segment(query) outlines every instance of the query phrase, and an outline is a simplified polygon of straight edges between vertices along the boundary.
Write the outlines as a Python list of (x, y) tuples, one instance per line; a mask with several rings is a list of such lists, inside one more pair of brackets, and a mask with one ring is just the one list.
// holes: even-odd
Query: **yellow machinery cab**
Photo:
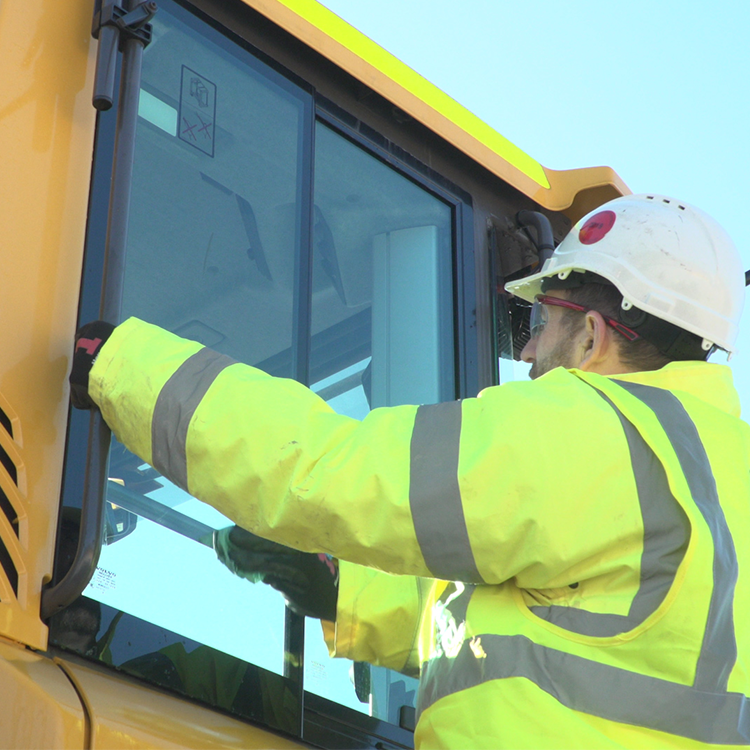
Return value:
[(416, 680), (379, 668), (328, 659), (318, 624), (288, 612), (276, 592), (235, 578), (217, 562), (210, 543), (212, 531), (228, 522), (148, 468), (111, 438), (98, 416), (69, 411), (67, 379), (76, 325), (102, 317), (115, 322), (133, 314), (277, 375), (304, 381), (338, 410), (359, 418), (375, 406), (443, 401), (474, 394), (501, 379), (498, 358), (512, 356), (508, 318), (497, 288), (535, 261), (534, 232), (517, 220), (519, 211), (540, 212), (550, 220), (556, 242), (584, 212), (628, 190), (612, 169), (599, 167), (559, 172), (545, 168), (315, 0), (182, 0), (121, 4), (100, 0), (9, 0), (0, 5), (2, 180), (1, 219), (5, 264), (0, 280), (4, 337), (0, 382), (0, 681), (3, 698), (2, 747), (411, 747)]

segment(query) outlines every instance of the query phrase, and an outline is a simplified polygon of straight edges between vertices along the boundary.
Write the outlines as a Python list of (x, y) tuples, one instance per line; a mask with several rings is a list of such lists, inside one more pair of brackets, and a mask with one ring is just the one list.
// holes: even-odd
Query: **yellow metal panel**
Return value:
[(0, 223), (2, 227), (3, 269), (0, 279), (4, 336), (0, 383), (5, 405), (13, 411), (24, 438), (2, 444), (11, 447), (27, 482), (9, 497), (23, 519), (17, 540), (7, 524), (0, 524), (0, 534), (19, 570), (19, 591), (17, 600), (4, 589), (0, 610), (0, 634), (39, 648), (46, 647), (46, 628), (38, 617), (41, 587), (51, 571), (68, 405), (66, 378), (77, 311), (95, 121), (91, 98), (95, 49), (90, 33), (93, 4), (90, 0), (6, 0), (0, 4), (0, 68), (3, 72), (3, 84), (0, 88), (0, 142), (3, 156), (0, 165)]
[(568, 169), (559, 171), (545, 168), (551, 186), (550, 190), (539, 190), (532, 197), (541, 205), (553, 211), (561, 211), (574, 223), (598, 206), (621, 195), (630, 195), (630, 189), (610, 167), (586, 167), (582, 169)]
[(0, 747), (7, 748), (37, 750), (41, 748), (54, 748), (62, 750), (85, 747), (85, 715), (78, 695), (63, 671), (48, 658), (34, 653), (16, 644), (10, 644), (0, 639), (0, 694), (2, 698), (2, 719), (0, 723)]
[(251, 750), (266, 748), (282, 750), (302, 746), (288, 739), (179, 698), (143, 686), (121, 675), (71, 662), (59, 661), (76, 685), (85, 702), (92, 724), (92, 749), (115, 750), (146, 747), (155, 750), (163, 748), (233, 748)]
[(613, 169), (606, 167), (590, 167), (560, 171), (545, 169), (551, 185), (551, 190), (540, 190), (532, 197), (540, 204), (551, 210), (564, 212), (574, 223), (587, 213), (602, 204), (621, 195), (631, 194), (630, 190)]

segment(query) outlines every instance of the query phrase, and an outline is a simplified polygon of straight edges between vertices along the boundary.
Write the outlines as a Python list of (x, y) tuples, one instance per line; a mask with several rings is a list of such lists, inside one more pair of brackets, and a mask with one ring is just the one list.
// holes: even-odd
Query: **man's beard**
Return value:
[(555, 346), (545, 357), (536, 359), (529, 372), (529, 377), (533, 380), (558, 367), (564, 367), (569, 369), (575, 366), (571, 361), (570, 340), (561, 340)]

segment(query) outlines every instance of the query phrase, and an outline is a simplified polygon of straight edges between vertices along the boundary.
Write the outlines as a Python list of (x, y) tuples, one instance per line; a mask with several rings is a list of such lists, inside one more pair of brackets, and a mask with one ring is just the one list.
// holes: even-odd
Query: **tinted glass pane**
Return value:
[[(316, 127), (311, 375), (312, 387), (339, 412), (362, 419), (371, 408), (388, 405), (432, 403), (455, 398), (452, 318), (452, 207), (322, 123)], [(401, 706), (413, 704), (417, 681), (386, 670), (338, 660), (329, 659), (318, 628), (309, 622), (305, 650), (306, 660), (305, 689), (396, 724)]]
[[(161, 1), (152, 41), (144, 55), (124, 287), (122, 318), (134, 315), (277, 375), (291, 376), (297, 257), (301, 240), (303, 164), (312, 124), (310, 96), (177, 6)], [(224, 516), (189, 496), (113, 441), (108, 482), (106, 539), (96, 572), (81, 598), (56, 625), (55, 642), (90, 654), (132, 673), (197, 698), (289, 729), (299, 721), (299, 706), (284, 678), (284, 602), (275, 590), (237, 578), (218, 561), (212, 547), (212, 531), (230, 524)]]
[(206, 37), (206, 29), (197, 32), (161, 11), (155, 19), (154, 40), (145, 51), (122, 316), (136, 315), (253, 365), (272, 359), (274, 374), (291, 375), (288, 352), (292, 342), (292, 307), (296, 242), (299, 231), (300, 168), (303, 101), (290, 84), (226, 42), (211, 44)]

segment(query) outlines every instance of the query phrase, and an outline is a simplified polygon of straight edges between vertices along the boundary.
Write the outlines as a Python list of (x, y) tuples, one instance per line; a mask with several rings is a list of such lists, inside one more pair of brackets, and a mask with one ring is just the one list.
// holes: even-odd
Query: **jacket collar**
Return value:
[(671, 362), (659, 370), (624, 374), (611, 376), (612, 379), (637, 383), (689, 394), (702, 400), (715, 407), (736, 417), (740, 417), (740, 399), (733, 383), (732, 371), (727, 365), (691, 361), (687, 362)]

